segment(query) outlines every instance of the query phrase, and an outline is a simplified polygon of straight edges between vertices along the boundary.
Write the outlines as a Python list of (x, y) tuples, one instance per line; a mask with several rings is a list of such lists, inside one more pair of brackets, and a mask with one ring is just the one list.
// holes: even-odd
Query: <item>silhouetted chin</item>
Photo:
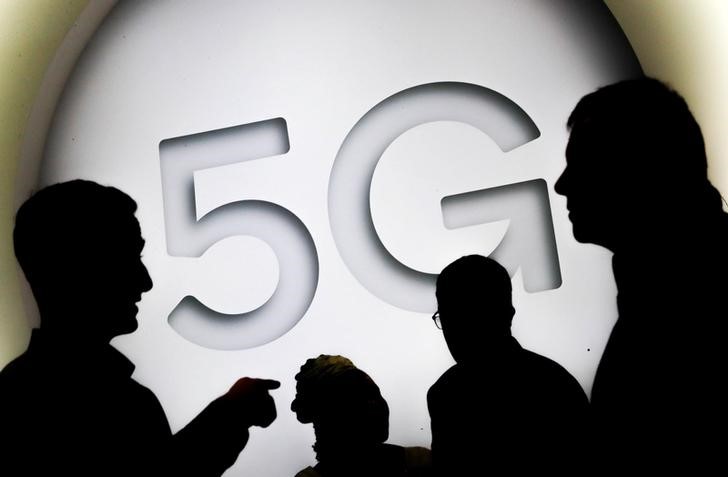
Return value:
[(113, 330), (113, 334), (112, 338), (116, 336), (124, 335), (132, 333), (138, 329), (138, 322), (136, 318), (136, 313), (131, 317), (127, 317), (119, 320)]
[(573, 212), (569, 217), (572, 223), (572, 229), (574, 238), (579, 242), (599, 245), (606, 246), (603, 239), (603, 234), (601, 234), (593, 228), (578, 222), (575, 223), (572, 217)]
[(470, 349), (460, 350), (450, 348), (451, 354), (458, 365), (477, 365), (481, 364), (485, 356), (487, 356), (491, 354), (494, 348), (492, 344), (484, 344), (480, 346), (474, 344)]
[(573, 225), (572, 227), (574, 239), (575, 238), (578, 242), (583, 243), (592, 243), (592, 240), (590, 240), (590, 234), (586, 233), (582, 230), (581, 230), (579, 226)]
[(132, 333), (133, 332), (137, 330), (139, 325), (137, 320), (136, 317), (135, 318), (131, 320), (125, 328), (124, 330), (124, 334)]

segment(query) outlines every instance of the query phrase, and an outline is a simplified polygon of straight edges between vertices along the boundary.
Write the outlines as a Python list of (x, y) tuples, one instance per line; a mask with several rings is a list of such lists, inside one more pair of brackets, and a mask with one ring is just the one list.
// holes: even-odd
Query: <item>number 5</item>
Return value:
[(165, 140), (160, 143), (160, 159), (167, 248), (169, 255), (181, 257), (200, 257), (213, 245), (226, 238), (236, 236), (254, 236), (266, 242), (274, 251), (279, 263), (279, 282), (271, 298), (257, 309), (245, 313), (225, 314), (208, 307), (193, 296), (185, 296), (169, 315), (170, 326), (187, 340), (211, 349), (231, 350), (244, 349), (268, 343), (289, 331), (305, 314), (315, 294), (318, 281), (318, 255), (311, 234), (303, 223), (289, 210), (262, 197), (227, 203), (199, 217), (196, 211), (194, 171), (286, 154), (290, 148), (286, 120), (277, 118), (259, 122)]

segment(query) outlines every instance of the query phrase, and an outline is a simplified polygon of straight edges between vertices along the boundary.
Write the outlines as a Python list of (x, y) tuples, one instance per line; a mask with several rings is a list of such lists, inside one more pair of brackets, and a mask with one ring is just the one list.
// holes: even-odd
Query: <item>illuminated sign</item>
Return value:
[[(119, 187), (139, 201), (139, 216), (147, 243), (144, 258), (156, 284), (140, 304), (139, 331), (114, 342), (138, 365), (136, 377), (158, 394), (176, 429), (241, 374), (280, 378), (278, 422), (253, 437), (230, 476), (257, 470), (259, 475), (287, 475), (312, 462), (312, 432), (286, 411), (294, 392), (293, 375), (306, 358), (325, 352), (347, 355), (378, 382), (391, 407), (390, 442), (412, 445), (429, 445), (429, 424), (424, 399), (426, 390), (451, 362), (440, 333), (427, 317), (434, 311), (433, 276), (448, 262), (466, 253), (491, 254), (507, 265), (514, 279), (515, 333), (524, 346), (561, 362), (588, 389), (616, 311), (608, 252), (574, 242), (562, 199), (552, 189), (562, 168), (566, 117), (579, 97), (597, 87), (640, 72), (636, 59), (609, 11), (599, 2), (413, 2), (272, 2), (217, 2), (140, 2), (119, 4), (100, 27), (67, 83), (49, 134), (40, 175), (41, 184), (82, 177)], [(273, 449), (291, 458), (272, 460)]]
[(120, 3), (102, 24), (68, 82), (49, 133), (40, 181), (44, 184), (81, 176), (120, 187), (139, 201), (138, 215), (147, 244), (143, 257), (156, 284), (140, 304), (138, 332), (114, 341), (137, 365), (136, 377), (158, 394), (175, 427), (239, 375), (269, 376), (284, 382), (276, 395), (281, 415), (273, 427), (256, 434), (236, 466), (241, 471), (266, 463), (266, 444), (292, 458), (271, 467), (270, 475), (286, 475), (311, 462), (312, 433), (286, 411), (294, 392), (293, 375), (306, 358), (323, 353), (346, 355), (378, 382), (391, 407), (390, 442), (429, 446), (429, 421), (425, 401), (426, 390), (452, 362), (441, 335), (428, 318), (435, 309), (433, 278), (448, 262), (467, 253), (493, 254), (507, 266), (514, 279), (515, 333), (523, 345), (563, 363), (587, 389), (616, 314), (609, 253), (574, 242), (563, 202), (551, 189), (564, 164), (565, 119), (578, 98), (600, 85), (639, 74), (639, 66), (617, 23), (599, 2), (467, 2), (423, 5), (419, 2), (368, 2), (360, 3), (320, 2), (216, 3)]

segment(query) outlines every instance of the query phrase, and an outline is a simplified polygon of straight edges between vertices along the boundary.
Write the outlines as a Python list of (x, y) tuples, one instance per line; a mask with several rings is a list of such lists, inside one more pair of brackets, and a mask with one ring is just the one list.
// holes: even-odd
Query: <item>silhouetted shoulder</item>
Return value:
[(465, 403), (481, 395), (480, 388), (493, 388), (509, 399), (528, 400), (542, 408), (550, 406), (568, 407), (575, 413), (586, 412), (588, 400), (583, 389), (577, 380), (564, 368), (556, 362), (546, 357), (525, 349), (520, 349), (512, 358), (499, 364), (490, 363), (486, 366), (475, 368), (459, 365), (452, 366), (433, 384), (428, 392), (428, 402), (437, 405), (438, 400), (446, 400), (451, 406), (453, 398)]
[(583, 400), (585, 406), (587, 403), (587, 397), (578, 381), (562, 366), (551, 359), (528, 350), (524, 349), (519, 354), (521, 359), (523, 372), (529, 374), (535, 384), (542, 387), (546, 390), (557, 391), (555, 388), (559, 387), (573, 396), (574, 400)]
[(7, 426), (11, 425), (11, 417), (17, 413), (17, 409), (18, 403), (22, 403), (28, 399), (28, 396), (32, 394), (29, 388), (32, 381), (29, 376), (33, 375), (29, 371), (32, 367), (26, 354), (24, 354), (11, 361), (0, 373), (0, 416), (3, 416), (2, 421), (7, 432)]
[[(133, 475), (139, 462), (145, 462), (145, 469), (156, 472), (160, 470), (155, 466), (168, 450), (172, 435), (161, 405), (151, 391), (131, 378), (134, 367), (126, 358), (111, 347), (101, 356), (61, 356), (54, 347), (48, 345), (35, 331), (28, 350), (9, 364), (0, 374), (0, 410), (4, 433), (15, 436), (14, 452), (3, 461), (22, 464), (26, 475), (46, 475), (61, 469), (74, 469), (77, 475)], [(29, 441), (36, 445), (20, 445)], [(107, 467), (113, 462), (114, 469)]]
[(321, 477), (321, 474), (317, 472), (314, 468), (310, 466), (298, 472), (295, 477)]
[(467, 372), (462, 369), (463, 367), (456, 364), (451, 367), (440, 376), (437, 380), (431, 387), (429, 392), (437, 392), (438, 389), (446, 385), (450, 382), (455, 381), (462, 379), (464, 375), (467, 375)]
[(431, 450), (424, 447), (415, 446), (413, 447), (404, 447), (404, 458), (406, 471), (408, 476), (428, 476), (431, 474), (432, 464)]
[[(20, 385), (23, 376), (27, 375), (27, 371), (29, 365), (26, 353), (19, 356), (6, 365), (0, 372), (0, 388), (7, 392), (8, 392), (17, 387), (13, 385)], [(5, 396), (5, 392), (1, 394)]]
[(431, 414), (439, 403), (438, 401), (446, 399), (446, 395), (459, 395), (464, 397), (465, 389), (470, 386), (472, 379), (469, 372), (463, 369), (463, 366), (456, 364), (443, 373), (433, 385), (429, 389), (427, 395), (427, 399)]

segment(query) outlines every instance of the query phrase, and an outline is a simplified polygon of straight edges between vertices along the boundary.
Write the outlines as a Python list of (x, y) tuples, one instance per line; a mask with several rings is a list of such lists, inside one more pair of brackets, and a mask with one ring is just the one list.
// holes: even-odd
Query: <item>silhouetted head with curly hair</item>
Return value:
[(290, 406), (301, 423), (313, 423), (316, 435), (316, 443), (314, 447), (319, 461), (326, 458), (328, 452), (332, 453), (343, 447), (367, 447), (383, 443), (388, 438), (389, 412), (388, 406), (375, 382), (363, 371), (359, 369), (348, 359), (341, 356), (321, 355), (305, 362), (296, 376), (296, 397)]

